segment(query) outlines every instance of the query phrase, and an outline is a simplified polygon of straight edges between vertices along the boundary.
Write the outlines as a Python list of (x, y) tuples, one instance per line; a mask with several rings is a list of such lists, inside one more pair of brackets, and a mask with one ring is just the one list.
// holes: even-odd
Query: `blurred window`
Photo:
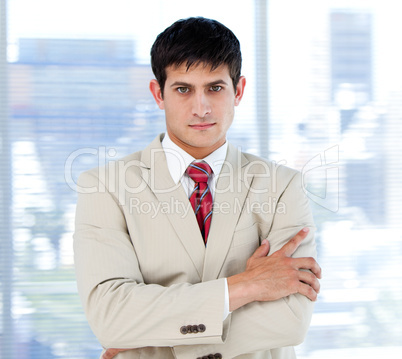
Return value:
[(304, 186), (315, 214), (319, 260), (324, 272), (321, 292), (307, 339), (297, 350), (300, 359), (402, 357), (402, 243), (401, 239), (402, 195), (400, 157), (402, 153), (402, 52), (397, 51), (402, 25), (398, 17), (402, 5), (386, 0), (359, 1), (231, 0), (194, 2), (151, 0), (139, 3), (131, 0), (98, 1), (5, 0), (0, 3), (0, 124), (1, 134), (0, 311), (0, 357), (7, 359), (99, 358), (101, 348), (88, 326), (76, 291), (72, 245), (76, 197), (75, 182), (80, 172), (143, 148), (159, 133), (164, 131), (164, 113), (158, 109), (148, 89), (149, 80), (153, 77), (149, 61), (149, 50), (157, 34), (177, 19), (192, 16), (203, 16), (217, 19), (234, 31), (242, 44), (243, 72), (247, 79), (246, 92), (229, 133), (229, 140), (244, 150), (295, 168), (303, 172)]

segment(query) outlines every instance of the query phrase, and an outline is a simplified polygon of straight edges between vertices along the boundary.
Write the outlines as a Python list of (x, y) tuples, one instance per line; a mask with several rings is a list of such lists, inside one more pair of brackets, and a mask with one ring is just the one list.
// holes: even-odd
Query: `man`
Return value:
[(105, 349), (102, 358), (263, 358), (286, 359), (295, 357), (292, 346), (302, 342), (308, 328), (313, 308), (320, 286), (321, 269), (314, 259), (313, 221), (298, 172), (242, 152), (226, 141), (226, 134), (234, 118), (234, 109), (242, 99), (246, 81), (240, 74), (241, 58), (239, 42), (233, 33), (219, 22), (202, 18), (189, 18), (175, 23), (158, 36), (151, 50), (151, 62), (156, 79), (150, 82), (150, 89), (159, 108), (165, 111), (167, 133), (159, 136), (145, 149), (100, 169), (91, 170), (80, 176), (74, 248), (79, 293), (91, 328)]

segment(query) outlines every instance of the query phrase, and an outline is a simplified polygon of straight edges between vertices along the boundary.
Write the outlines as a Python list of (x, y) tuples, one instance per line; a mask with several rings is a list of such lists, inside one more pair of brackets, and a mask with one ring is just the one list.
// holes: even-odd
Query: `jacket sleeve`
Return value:
[[(76, 229), (74, 235), (74, 253), (78, 291), (90, 326), (103, 347), (123, 348), (158, 347), (169, 347), (181, 345), (218, 344), (223, 342), (224, 278), (198, 284), (182, 283), (166, 286), (145, 283), (134, 247), (131, 242), (122, 208), (116, 199), (107, 190), (104, 185), (99, 185), (99, 178), (93, 173), (87, 172), (80, 176), (78, 183), (80, 190), (76, 212)], [(183, 327), (197, 326), (196, 332), (185, 336)]]
[[(250, 303), (234, 311), (230, 316), (230, 325), (226, 325), (227, 330), (225, 344), (187, 347), (179, 346), (174, 348), (176, 357), (182, 359), (191, 357), (195, 358), (217, 352), (221, 353), (224, 358), (233, 358), (243, 354), (271, 350), (271, 355), (280, 348), (298, 345), (303, 341), (309, 327), (314, 305), (306, 296), (296, 294), (271, 302), (258, 302)], [(270, 254), (278, 250), (301, 229), (306, 226), (310, 228), (310, 232), (292, 257), (316, 257), (316, 248), (314, 238), (314, 226), (309, 204), (301, 185), (301, 174), (296, 174), (283, 191), (279, 199), (276, 213), (267, 237), (271, 245)], [(294, 357), (289, 354), (284, 354), (283, 358)]]

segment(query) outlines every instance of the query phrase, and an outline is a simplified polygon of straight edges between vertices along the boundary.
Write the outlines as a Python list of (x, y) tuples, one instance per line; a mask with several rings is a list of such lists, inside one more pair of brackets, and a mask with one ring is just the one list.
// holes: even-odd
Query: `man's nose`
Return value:
[(202, 118), (204, 117), (211, 112), (211, 106), (207, 97), (205, 93), (198, 93), (193, 96), (192, 110), (193, 116), (196, 116)]

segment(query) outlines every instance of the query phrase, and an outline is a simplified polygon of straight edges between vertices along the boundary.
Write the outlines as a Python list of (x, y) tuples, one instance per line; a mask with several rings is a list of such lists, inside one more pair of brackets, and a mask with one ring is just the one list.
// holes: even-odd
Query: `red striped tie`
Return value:
[(186, 172), (195, 183), (194, 189), (190, 196), (190, 202), (194, 210), (205, 244), (207, 243), (207, 240), (211, 222), (213, 201), (212, 196), (207, 183), (210, 175), (212, 174), (212, 170), (208, 164), (202, 161), (203, 162), (194, 162), (189, 165)]

